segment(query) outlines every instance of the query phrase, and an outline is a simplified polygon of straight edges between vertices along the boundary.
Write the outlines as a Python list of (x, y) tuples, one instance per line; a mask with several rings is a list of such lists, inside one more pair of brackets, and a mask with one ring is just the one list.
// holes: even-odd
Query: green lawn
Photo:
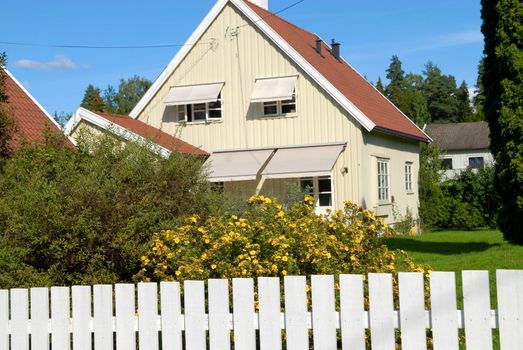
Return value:
[(417, 263), (428, 264), (436, 271), (455, 271), (457, 287), (459, 308), (461, 304), (461, 270), (489, 270), (490, 275), (491, 297), (492, 307), (496, 307), (497, 303), (495, 299), (495, 269), (523, 269), (523, 247), (511, 245), (504, 241), (501, 232), (490, 230), (482, 231), (451, 231), (429, 232), (420, 237), (401, 236), (387, 239), (388, 248), (405, 250)]
[[(401, 236), (387, 239), (386, 243), (389, 248), (405, 250), (417, 263), (428, 264), (436, 271), (456, 271), (457, 295), (458, 308), (462, 310), (461, 270), (489, 270), (491, 306), (494, 310), (497, 306), (495, 287), (495, 269), (523, 269), (523, 246), (515, 246), (503, 241), (502, 234), (498, 231), (484, 231), (452, 231), (430, 232), (418, 237)], [(499, 342), (499, 330), (493, 330), (493, 341), (494, 349), (500, 349)], [(460, 344), (460, 349), (464, 349), (464, 344)], [(462, 329), (459, 334), (464, 334)]]

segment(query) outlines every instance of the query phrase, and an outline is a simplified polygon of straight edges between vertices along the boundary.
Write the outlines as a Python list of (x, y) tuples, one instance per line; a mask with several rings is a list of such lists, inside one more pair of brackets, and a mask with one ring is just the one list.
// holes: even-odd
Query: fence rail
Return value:
[[(498, 270), (496, 274), (497, 310), (491, 310), (488, 271), (462, 271), (463, 310), (457, 310), (455, 274), (451, 272), (432, 272), (429, 279), (430, 295), (428, 302), (431, 310), (426, 310), (424, 277), (422, 273), (398, 273), (399, 296), (395, 307), (392, 274), (369, 274), (367, 279), (360, 275), (340, 275), (337, 281), (332, 275), (310, 276), (310, 284), (305, 276), (288, 276), (283, 279), (283, 301), (280, 296), (281, 287), (279, 278), (258, 278), (255, 290), (255, 280), (247, 278), (232, 279), (232, 305), (230, 305), (229, 280), (184, 281), (182, 295), (180, 282), (166, 282), (154, 283), (103, 285), (0, 290), (0, 349), (24, 350), (29, 349), (56, 350), (111, 349), (125, 350), (146, 349), (231, 349), (231, 331), (235, 349), (282, 349), (284, 342), (287, 349), (308, 349), (311, 344), (316, 349), (365, 349), (366, 329), (370, 331), (371, 349), (395, 349), (396, 330), (399, 330), (402, 349), (427, 349), (427, 329), (432, 330), (433, 349), (458, 350), (458, 329), (464, 328), (467, 349), (493, 349), (492, 329), (499, 329), (501, 350), (523, 349), (523, 270)], [(366, 309), (365, 296), (369, 297)], [(311, 299), (311, 310), (307, 307)], [(339, 290), (334, 286), (339, 283)]]

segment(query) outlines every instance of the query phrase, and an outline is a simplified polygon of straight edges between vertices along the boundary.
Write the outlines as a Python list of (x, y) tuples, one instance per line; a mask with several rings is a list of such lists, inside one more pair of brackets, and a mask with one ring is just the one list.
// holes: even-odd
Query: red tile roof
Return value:
[(149, 139), (161, 146), (169, 150), (187, 154), (200, 155), (205, 156), (210, 154), (175, 137), (168, 134), (156, 128), (128, 116), (103, 112), (91, 111), (112, 123), (120, 126), (144, 138)]
[(248, 1), (244, 2), (257, 13), (260, 17), (307, 61), (348, 99), (358, 107), (370, 120), (376, 124), (377, 130), (388, 132), (427, 141), (427, 136), (407, 118), (387, 99), (380, 93), (365, 79), (343, 60), (338, 60), (330, 53), (330, 49), (326, 44), (322, 43), (323, 56), (317, 53), (315, 49), (316, 41), (319, 37)]
[[(8, 107), (15, 120), (17, 130), (13, 136), (12, 147), (15, 148), (23, 141), (36, 142), (44, 142), (44, 131), (48, 128), (52, 131), (61, 132), (61, 131), (50, 115), (46, 112), (12, 76), (2, 69), (0, 69), (0, 74), (5, 75), (5, 91), (8, 97)], [(69, 140), (68, 143), (72, 145)]]

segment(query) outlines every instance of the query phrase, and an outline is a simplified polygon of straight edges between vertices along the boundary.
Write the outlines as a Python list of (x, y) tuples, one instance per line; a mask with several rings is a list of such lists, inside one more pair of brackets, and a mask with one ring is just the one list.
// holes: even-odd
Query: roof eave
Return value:
[(393, 130), (377, 126), (373, 130), (379, 132), (386, 134), (397, 137), (426, 143), (431, 143), (432, 139), (428, 136), (424, 137), (419, 136), (400, 132)]

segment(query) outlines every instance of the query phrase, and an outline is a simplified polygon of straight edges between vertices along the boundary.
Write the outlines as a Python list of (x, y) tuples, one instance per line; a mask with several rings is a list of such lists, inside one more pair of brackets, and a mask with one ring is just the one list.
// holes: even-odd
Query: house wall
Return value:
[[(222, 11), (185, 58), (139, 115), (138, 119), (177, 137), (210, 153), (219, 150), (296, 145), (308, 145), (343, 141), (348, 144), (336, 162), (333, 170), (334, 196), (335, 207), (342, 207), (344, 199), (364, 205), (369, 194), (363, 191), (368, 171), (363, 165), (372, 163), (363, 157), (368, 157), (364, 149), (363, 132), (359, 124), (277, 47), (249, 22), (233, 5), (229, 4)], [(175, 121), (174, 108), (165, 106), (163, 101), (172, 86), (225, 82), (222, 92), (223, 121), (182, 124)], [(256, 78), (285, 76), (298, 75), (296, 90), (297, 98), (297, 111), (293, 116), (262, 118), (258, 105), (249, 103)], [(265, 184), (262, 192), (281, 192), (287, 179)], [(226, 189), (234, 189), (242, 193), (247, 193), (252, 184), (226, 184)]]
[(451, 179), (458, 175), (462, 171), (466, 169), (469, 165), (469, 157), (484, 157), (484, 165), (491, 165), (494, 163), (494, 159), (492, 155), (488, 149), (484, 149), (482, 150), (473, 150), (451, 151), (446, 151), (442, 152), (441, 157), (443, 159), (452, 159), (453, 169), (445, 170), (443, 174), (445, 178)]

